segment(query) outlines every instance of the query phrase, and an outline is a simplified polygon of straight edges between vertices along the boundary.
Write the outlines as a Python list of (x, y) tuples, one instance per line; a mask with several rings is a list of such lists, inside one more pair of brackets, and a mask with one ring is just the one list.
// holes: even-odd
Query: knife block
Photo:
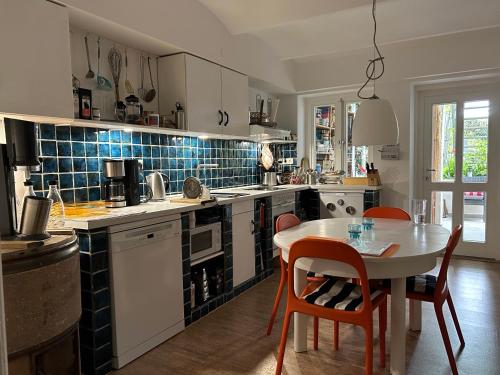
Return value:
[(378, 170), (374, 170), (367, 173), (368, 182), (368, 186), (379, 186), (381, 185), (381, 181), (380, 176)]

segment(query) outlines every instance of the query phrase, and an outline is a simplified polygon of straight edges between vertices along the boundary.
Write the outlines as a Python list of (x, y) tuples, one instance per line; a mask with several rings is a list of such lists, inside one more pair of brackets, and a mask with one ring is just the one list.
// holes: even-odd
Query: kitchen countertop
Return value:
[(192, 211), (217, 205), (230, 204), (247, 200), (252, 200), (261, 197), (277, 195), (287, 192), (298, 191), (310, 189), (310, 185), (282, 185), (276, 190), (247, 190), (250, 186), (221, 189), (214, 189), (213, 192), (242, 193), (249, 194), (244, 196), (225, 198), (217, 198), (217, 202), (211, 202), (203, 204), (199, 203), (171, 203), (170, 198), (178, 197), (182, 195), (176, 195), (168, 196), (167, 200), (145, 203), (135, 206), (120, 208), (110, 209), (108, 214), (96, 216), (74, 217), (65, 220), (66, 226), (71, 228), (87, 230), (106, 227), (132, 222), (138, 220), (144, 220), (152, 218)]
[(363, 192), (366, 190), (381, 190), (381, 186), (348, 185), (336, 184), (318, 184), (316, 185), (280, 185), (278, 190), (247, 190), (258, 185), (220, 189), (215, 189), (211, 192), (240, 193), (244, 193), (248, 195), (233, 197), (218, 197), (216, 202), (202, 203), (171, 203), (169, 198), (179, 197), (182, 195), (174, 195), (168, 196), (166, 201), (158, 201), (145, 203), (135, 206), (120, 208), (108, 209), (108, 213), (96, 216), (72, 217), (65, 220), (66, 227), (77, 229), (88, 230), (133, 222), (137, 220), (143, 220), (197, 210), (218, 205), (230, 204), (263, 197), (282, 194), (285, 192), (298, 191), (310, 189), (316, 189), (320, 191), (338, 191)]

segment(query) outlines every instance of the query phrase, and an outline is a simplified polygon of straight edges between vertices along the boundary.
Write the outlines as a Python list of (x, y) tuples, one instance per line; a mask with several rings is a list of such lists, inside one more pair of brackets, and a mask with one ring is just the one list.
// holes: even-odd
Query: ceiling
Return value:
[[(226, 27), (231, 34), (252, 34), (267, 43), (281, 59), (286, 60), (318, 57), (363, 49), (371, 46), (373, 27), (371, 16), (372, 0), (209, 0), (197, 0), (210, 10)], [(492, 27), (500, 26), (500, 0), (378, 0), (377, 5), (378, 41), (380, 45)]]

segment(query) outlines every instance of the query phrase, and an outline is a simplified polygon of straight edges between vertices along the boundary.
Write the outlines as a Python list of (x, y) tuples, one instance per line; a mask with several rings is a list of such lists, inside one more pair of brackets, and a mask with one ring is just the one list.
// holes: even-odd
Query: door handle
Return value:
[(426, 169), (427, 172), (436, 172), (436, 169)]
[(219, 126), (222, 125), (223, 119), (223, 114), (221, 110), (218, 110), (219, 116), (220, 114), (220, 119), (218, 123)]
[(229, 116), (227, 112), (225, 110), (224, 113), (226, 117), (226, 121), (224, 122), (224, 126), (227, 126), (229, 121)]

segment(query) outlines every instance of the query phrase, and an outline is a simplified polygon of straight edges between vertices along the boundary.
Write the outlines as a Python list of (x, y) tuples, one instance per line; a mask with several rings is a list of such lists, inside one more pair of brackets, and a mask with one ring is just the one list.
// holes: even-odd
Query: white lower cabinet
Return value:
[(255, 251), (254, 226), (253, 221), (254, 217), (253, 200), (238, 203), (233, 205), (232, 209), (233, 213), (232, 219), (233, 249), (233, 283), (234, 287), (239, 285), (255, 276)]

